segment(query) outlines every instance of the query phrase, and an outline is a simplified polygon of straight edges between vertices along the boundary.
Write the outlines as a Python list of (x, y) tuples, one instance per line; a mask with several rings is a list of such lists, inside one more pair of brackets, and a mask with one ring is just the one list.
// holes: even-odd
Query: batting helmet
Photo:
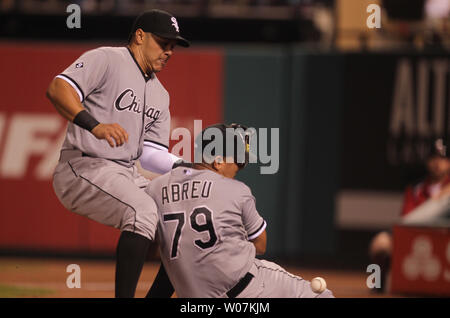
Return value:
[(217, 156), (232, 158), (234, 163), (241, 169), (245, 167), (249, 163), (250, 147), (250, 134), (246, 126), (239, 124), (233, 124), (229, 125), (225, 124), (215, 124), (206, 128), (196, 137), (194, 147), (194, 162), (201, 162), (212, 163)]

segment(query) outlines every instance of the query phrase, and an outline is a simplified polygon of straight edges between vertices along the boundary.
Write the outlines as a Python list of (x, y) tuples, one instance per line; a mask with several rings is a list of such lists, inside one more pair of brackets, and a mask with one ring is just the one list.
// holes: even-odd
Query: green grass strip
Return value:
[(7, 285), (0, 284), (0, 298), (9, 298), (32, 297), (38, 297), (47, 296), (52, 294), (56, 292), (55, 291), (48, 289), (40, 288), (26, 287)]

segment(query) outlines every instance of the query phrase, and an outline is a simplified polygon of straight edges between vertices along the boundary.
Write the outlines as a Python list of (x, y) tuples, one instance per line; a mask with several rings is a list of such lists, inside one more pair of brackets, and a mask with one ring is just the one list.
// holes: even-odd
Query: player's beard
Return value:
[(166, 66), (170, 58), (171, 57), (165, 57), (163, 58), (159, 58), (158, 61), (161, 66), (160, 69), (161, 70)]
[(157, 59), (157, 60), (149, 65), (150, 74), (151, 73), (155, 73), (159, 72), (165, 67), (166, 63), (164, 63), (161, 59)]
[(161, 65), (161, 69), (162, 69), (166, 66), (167, 62), (167, 60), (161, 59), (159, 61)]

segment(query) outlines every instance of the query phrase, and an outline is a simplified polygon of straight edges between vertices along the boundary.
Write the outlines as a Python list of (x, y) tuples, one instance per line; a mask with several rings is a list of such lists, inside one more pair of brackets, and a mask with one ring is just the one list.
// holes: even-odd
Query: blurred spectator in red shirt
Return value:
[(433, 150), (426, 163), (428, 175), (423, 181), (413, 186), (408, 186), (405, 191), (403, 208), (401, 216), (404, 216), (416, 208), (430, 198), (439, 197), (441, 193), (450, 183), (450, 160), (447, 155), (447, 150), (441, 138), (439, 139), (434, 144)]
[[(439, 198), (450, 194), (450, 162), (449, 153), (443, 139), (437, 139), (432, 145), (430, 153), (426, 161), (427, 174), (423, 180), (415, 185), (410, 185), (405, 189), (404, 196), (403, 207), (401, 213), (402, 218), (429, 199), (434, 198)], [(381, 288), (375, 289), (378, 292), (384, 292), (386, 289), (387, 278), (389, 271), (392, 247), (392, 237), (390, 231), (384, 231), (377, 234), (372, 240), (370, 244), (369, 253), (370, 258), (373, 264), (379, 264), (381, 271)]]

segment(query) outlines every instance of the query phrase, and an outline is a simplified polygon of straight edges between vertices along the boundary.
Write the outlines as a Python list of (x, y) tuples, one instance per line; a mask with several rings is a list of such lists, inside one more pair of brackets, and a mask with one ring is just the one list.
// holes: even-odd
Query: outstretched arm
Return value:
[(142, 168), (158, 174), (164, 174), (174, 168), (174, 164), (181, 159), (169, 152), (167, 148), (149, 141), (145, 141), (141, 157), (139, 158)]

